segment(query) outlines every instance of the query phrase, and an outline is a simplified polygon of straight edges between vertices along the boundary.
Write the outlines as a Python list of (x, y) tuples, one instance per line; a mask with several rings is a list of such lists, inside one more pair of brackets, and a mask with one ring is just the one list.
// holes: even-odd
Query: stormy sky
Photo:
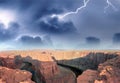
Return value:
[(0, 0), (0, 50), (19, 49), (71, 49), (120, 49), (120, 0)]

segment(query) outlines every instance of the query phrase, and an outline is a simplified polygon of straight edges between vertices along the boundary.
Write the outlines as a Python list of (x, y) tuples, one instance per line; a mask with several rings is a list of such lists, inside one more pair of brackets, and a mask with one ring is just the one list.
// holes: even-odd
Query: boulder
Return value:
[(80, 75), (77, 79), (77, 83), (120, 83), (120, 56), (117, 57), (106, 61), (106, 62), (99, 64), (98, 69), (96, 70), (88, 70), (84, 71), (82, 75)]
[(84, 71), (82, 75), (78, 76), (77, 81), (77, 83), (94, 83), (94, 81), (97, 77), (98, 72), (97, 71), (88, 69), (89, 70)]
[(95, 83), (120, 83), (120, 56), (119, 56), (115, 58), (107, 61), (104, 63), (99, 65), (98, 70), (99, 71), (98, 78), (96, 81), (95, 79)]
[(4, 67), (1, 67), (0, 65), (0, 83), (36, 83), (31, 80), (32, 76), (32, 74), (30, 72), (26, 71), (19, 70), (17, 69), (12, 69)]

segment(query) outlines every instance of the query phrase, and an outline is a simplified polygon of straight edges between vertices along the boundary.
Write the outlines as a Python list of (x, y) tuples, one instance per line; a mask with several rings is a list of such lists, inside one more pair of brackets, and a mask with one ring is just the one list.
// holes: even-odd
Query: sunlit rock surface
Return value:
[(118, 57), (117, 57), (113, 59), (109, 60), (104, 63), (99, 65), (98, 70), (99, 71), (98, 78), (99, 79), (95, 80), (95, 83), (120, 83), (120, 56)]
[(77, 79), (77, 83), (120, 83), (120, 56), (119, 56), (115, 58), (107, 61), (99, 65), (97, 70), (88, 70), (84, 71), (82, 75), (80, 75)]
[(89, 70), (84, 71), (82, 75), (80, 75), (77, 79), (77, 83), (94, 83), (94, 81), (97, 77), (98, 72), (97, 71), (88, 69)]
[(32, 76), (33, 75), (29, 72), (16, 69), (12, 69), (4, 67), (1, 67), (0, 65), (0, 83), (36, 83), (31, 80)]
[[(12, 70), (26, 71), (31, 74), (31, 78), (29, 78), (29, 81), (31, 81), (31, 82), (28, 82), (28, 83), (35, 82), (35, 83), (119, 83), (120, 81), (120, 66), (119, 63), (120, 63), (119, 55), (120, 56), (120, 51), (63, 51), (63, 50), (26, 50), (26, 51), (3, 51), (3, 52), (0, 52), (0, 67), (4, 68), (4, 67)], [(4, 82), (2, 82), (3, 80), (0, 79), (0, 83), (4, 83)], [(27, 83), (28, 80), (24, 82), (20, 82), (20, 83)], [(112, 72), (109, 74), (108, 71)], [(6, 70), (7, 73), (7, 70)]]

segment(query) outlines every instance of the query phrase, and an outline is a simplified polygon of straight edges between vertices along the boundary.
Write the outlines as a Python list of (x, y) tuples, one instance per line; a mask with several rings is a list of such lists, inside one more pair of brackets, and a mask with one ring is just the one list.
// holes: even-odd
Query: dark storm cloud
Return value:
[(55, 34), (61, 34), (74, 33), (76, 32), (76, 29), (73, 23), (69, 21), (68, 22), (60, 21), (59, 22), (58, 18), (54, 18), (50, 19), (46, 21), (41, 21), (39, 24), (38, 30), (39, 29), (45, 32)]
[[(40, 20), (40, 19), (53, 14), (59, 14), (63, 13), (68, 10), (70, 11), (71, 10), (75, 10), (78, 6), (82, 5), (81, 2), (83, 1), (76, 1), (76, 2), (73, 0), (64, 0), (66, 1), (60, 0), (61, 1), (55, 0), (6, 0), (7, 7), (9, 7), (13, 6), (12, 9), (14, 6), (15, 10), (16, 8), (17, 10), (21, 16), (20, 18), (22, 18), (21, 21), (24, 21), (24, 24), (26, 22), (24, 20), (29, 19), (26, 23), (30, 23), (28, 25), (32, 28), (36, 27), (36, 26), (36, 23), (34, 23)], [(55, 32), (55, 30), (57, 34), (57, 32), (59, 33), (66, 32), (67, 29), (68, 31), (72, 29), (71, 27), (73, 27), (74, 30), (74, 26), (72, 22), (60, 23), (57, 19), (56, 22), (57, 20), (56, 24), (57, 23), (55, 26), (59, 27), (58, 28), (57, 30), (54, 26), (55, 25), (51, 26), (50, 26), (44, 22), (43, 23), (43, 24), (39, 26), (44, 26), (42, 27), (43, 29), (45, 25), (46, 27), (47, 25), (47, 27), (46, 30), (52, 32), (52, 31)], [(52, 21), (55, 21), (55, 19), (51, 19), (51, 22), (49, 20), (49, 23), (51, 23), (51, 25), (54, 24)], [(30, 29), (26, 28), (24, 29), (28, 29), (26, 30), (31, 31)], [(31, 25), (31, 24), (34, 25), (35, 25), (35, 26), (32, 26)], [(62, 27), (66, 28), (64, 29), (60, 27)], [(49, 27), (51, 28), (47, 29)], [(69, 29), (67, 28), (70, 27)], [(51, 29), (53, 30), (48, 30)], [(73, 4), (74, 3), (76, 4)], [(61, 23), (61, 26), (60, 25)]]
[[(63, 14), (70, 11), (74, 11), (79, 7), (83, 5), (83, 1), (85, 0), (0, 0), (0, 9), (3, 10), (15, 10), (16, 15), (17, 13), (16, 19), (18, 22), (19, 23), (23, 26), (22, 29), (18, 29), (22, 27), (19, 26), (19, 24), (15, 23), (9, 25), (10, 28), (8, 29), (3, 29), (4, 25), (0, 24), (0, 41), (3, 41), (15, 39), (18, 36), (16, 35), (20, 36), (24, 34), (30, 34), (31, 36), (21, 37), (21, 41), (24, 45), (32, 43), (34, 45), (43, 45), (44, 41), (46, 43), (51, 43), (50, 45), (54, 44), (55, 43), (60, 45), (60, 47), (62, 43), (60, 42), (64, 42), (64, 44), (63, 46), (67, 44), (72, 45), (79, 44), (75, 42), (84, 41), (84, 39), (86, 39), (86, 43), (84, 44), (94, 44), (98, 45), (103, 42), (107, 40), (112, 40), (113, 33), (120, 31), (120, 7), (119, 5), (120, 3), (116, 3), (117, 0), (114, 1), (110, 0), (115, 6), (118, 10), (119, 11), (114, 11), (114, 10), (111, 6), (106, 9), (106, 12), (104, 12), (104, 8), (108, 5), (106, 1), (108, 0), (90, 0), (86, 7), (79, 11), (78, 14), (72, 14), (60, 21), (57, 17), (55, 18), (50, 17), (51, 15), (56, 14)], [(52, 38), (46, 37), (43, 39), (40, 38), (42, 37), (32, 37), (33, 34), (34, 35), (44, 35), (49, 33)], [(116, 40), (120, 38), (114, 35), (113, 41), (116, 42), (118, 42)], [(90, 36), (96, 36), (94, 37), (88, 37)], [(20, 34), (18, 33), (20, 30)], [(102, 40), (104, 41), (100, 41), (100, 39)], [(89, 38), (84, 38), (87, 37)]]
[(82, 49), (80, 48), (87, 49), (100, 49), (100, 46), (101, 42), (99, 38), (90, 36), (91, 37), (87, 37), (85, 40), (85, 43), (81, 44), (77, 46), (77, 49)]
[(28, 45), (42, 45), (43, 43), (40, 37), (35, 37), (27, 36), (23, 36), (20, 38), (20, 42), (21, 42)]
[(47, 47), (48, 48), (53, 46), (52, 41), (50, 37), (51, 36), (47, 36), (43, 37), (43, 40), (41, 37), (37, 36), (36, 37), (25, 35), (27, 36), (21, 36), (23, 37), (19, 38), (18, 42), (22, 44), (21, 45), (25, 47), (25, 48), (28, 47), (36, 48), (37, 47)]
[[(33, 3), (31, 2), (35, 0), (0, 0), (0, 4), (2, 4), (0, 6), (3, 7), (9, 7), (14, 6), (15, 7), (16, 5), (16, 8), (21, 8), (23, 8), (21, 9), (31, 6), (29, 5)], [(20, 6), (21, 6), (22, 7), (20, 7)]]
[(13, 33), (16, 34), (19, 32), (20, 25), (19, 24), (15, 22), (11, 22), (10, 24), (9, 22), (8, 31)]
[[(120, 14), (119, 16), (120, 10), (120, 8), (117, 6), (113, 4), (116, 7), (117, 11), (115, 10), (110, 6), (105, 10), (105, 7), (108, 5), (106, 1), (108, 0), (105, 0), (90, 0), (89, 4), (87, 6), (84, 10), (85, 11), (80, 12), (77, 17), (72, 18), (76, 20), (72, 20), (76, 22), (73, 22), (77, 24), (77, 27), (81, 27), (78, 29), (82, 32), (80, 33), (86, 36), (92, 35), (92, 36), (94, 35), (103, 39), (110, 40), (112, 40), (109, 38), (112, 38), (112, 34), (115, 33), (120, 30), (119, 25), (120, 27), (119, 19), (120, 21)], [(81, 20), (79, 21), (78, 22), (78, 17)], [(112, 4), (112, 0), (110, 0), (108, 1), (111, 1)]]
[(85, 38), (85, 42), (83, 43), (78, 44), (76, 47), (76, 49), (100, 49), (101, 41), (99, 38), (91, 36)]
[(100, 43), (100, 39), (95, 37), (87, 37), (86, 39), (86, 43), (92, 45), (99, 45)]
[[(38, 33), (42, 33), (42, 35), (47, 34), (52, 34), (51, 37), (55, 36), (54, 35), (54, 34), (58, 34), (62, 35), (62, 36), (58, 36), (61, 37), (65, 35), (69, 33), (72, 34), (76, 33), (76, 29), (73, 23), (69, 21), (70, 22), (64, 22), (60, 21), (56, 18), (47, 18), (49, 17), (53, 14), (60, 14), (71, 10), (75, 10), (80, 4), (81, 6), (81, 1), (76, 1), (76, 2), (73, 0), (40, 0), (0, 0), (0, 4), (3, 4), (1, 5), (0, 6), (3, 11), (4, 8), (9, 10), (10, 9), (15, 10), (17, 13), (17, 17), (16, 19), (23, 25), (21, 26), (25, 26), (24, 28), (20, 29), (20, 34), (17, 36), (21, 35), (29, 33), (29, 34), (33, 35), (33, 34), (37, 35), (41, 35)], [(53, 45), (52, 39), (48, 37), (45, 37), (44, 40), (40, 40), (42, 39), (38, 37), (37, 39), (33, 37), (29, 36), (27, 37), (23, 37), (19, 40), (25, 45), (26, 43), (27, 45), (31, 43), (34, 45), (43, 45), (43, 43), (44, 41), (46, 45), (51, 46)], [(17, 30), (11, 31), (13, 30), (11, 26), (11, 30), (1, 30), (1, 40), (5, 39), (3, 40), (15, 39), (17, 35), (16, 34), (18, 33), (14, 32)], [(45, 17), (48, 23), (41, 19)], [(19, 25), (15, 25), (13, 26), (17, 26)], [(60, 39), (58, 37), (56, 38)], [(76, 4), (73, 4), (74, 3)], [(42, 21), (39, 21), (40, 20)], [(69, 35), (68, 36), (69, 38)]]
[(113, 37), (113, 43), (116, 44), (120, 44), (120, 33), (115, 33)]
[(7, 28), (3, 25), (5, 24), (0, 23), (0, 42), (7, 41), (15, 38), (15, 36), (16, 38), (19, 32), (19, 29), (20, 27), (18, 23), (13, 22), (9, 24), (11, 25), (8, 26), (8, 29), (4, 29)]
[(25, 9), (30, 7), (34, 2), (34, 0), (19, 0), (20, 7), (22, 7), (22, 9)]
[[(38, 3), (41, 3), (41, 5), (37, 4), (38, 5), (36, 9), (35, 8), (33, 9), (37, 10), (34, 15), (35, 17), (33, 18), (39, 19), (41, 17), (48, 15), (55, 14), (59, 14), (65, 12), (65, 10), (70, 10), (68, 11), (73, 10), (74, 10), (79, 6), (82, 4), (80, 2), (82, 1), (76, 1), (76, 2), (73, 0), (64, 0), (66, 1), (62, 0), (57, 1), (59, 0), (48, 0), (50, 1), (46, 0), (38, 0), (40, 1), (37, 0)], [(76, 4), (73, 4), (74, 3)]]
[[(1, 6), (9, 7), (7, 8), (11, 7), (19, 9), (21, 11), (30, 11), (29, 15), (30, 14), (34, 14), (32, 15), (32, 19), (36, 20), (40, 18), (41, 17), (52, 14), (57, 14), (62, 13), (66, 10), (70, 10), (69, 11), (74, 9), (75, 11), (76, 7), (77, 7), (81, 5), (81, 1), (77, 0), (79, 1), (69, 0), (64, 0), (66, 1), (62, 0), (0, 0), (0, 4), (4, 4)], [(73, 4), (74, 3), (76, 4)]]
[(46, 8), (40, 9), (38, 10), (33, 17), (35, 17), (32, 19), (37, 20), (39, 20), (41, 17), (54, 14), (59, 14), (63, 12), (63, 10), (61, 8), (57, 9), (58, 8), (53, 8), (47, 7), (49, 8), (44, 7)]

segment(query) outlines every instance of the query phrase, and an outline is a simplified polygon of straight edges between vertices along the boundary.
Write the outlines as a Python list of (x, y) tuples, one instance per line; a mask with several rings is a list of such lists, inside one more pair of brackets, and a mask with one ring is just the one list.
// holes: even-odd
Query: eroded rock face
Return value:
[[(45, 83), (46, 80), (52, 78), (54, 75), (59, 73), (59, 70), (56, 63), (51, 61), (45, 62), (41, 62), (38, 60), (32, 59), (32, 56), (22, 57), (20, 55), (18, 56), (13, 56), (11, 57), (10, 55), (10, 57), (6, 55), (0, 55), (0, 65), (8, 68), (15, 69), (19, 69), (26, 70), (32, 73), (34, 79), (36, 80), (33, 80), (37, 83)], [(32, 64), (30, 65), (27, 64)], [(25, 63), (26, 61), (26, 65)]]
[(10, 68), (14, 68), (12, 69), (16, 68), (16, 66), (14, 62), (14, 60), (15, 59), (11, 58), (0, 56), (0, 66), (4, 66)]
[[(120, 81), (119, 79), (120, 75), (120, 60), (117, 56), (119, 55), (115, 53), (114, 53), (88, 52), (87, 53), (85, 52), (82, 53), (78, 52), (66, 52), (68, 53), (63, 52), (54, 53), (46, 52), (42, 52), (32, 51), (34, 52), (28, 51), (17, 51), (15, 52), (10, 52), (3, 54), (4, 53), (0, 53), (0, 65), (3, 67), (7, 67), (8, 69), (17, 70), (19, 69), (21, 72), (21, 70), (25, 70), (30, 73), (32, 74), (31, 77), (30, 82), (31, 80), (31, 79), (36, 83), (77, 83), (75, 82), (80, 83), (119, 83)], [(57, 64), (57, 62), (61, 64), (67, 65), (81, 70), (84, 71), (82, 75), (78, 75), (80, 76), (76, 79), (75, 72), (72, 71), (64, 67), (59, 67)], [(29, 80), (28, 80), (20, 82), (21, 83), (30, 83)], [(8, 83), (1, 79), (0, 79), (0, 83)], [(67, 57), (67, 53), (69, 57), (69, 59), (65, 59)], [(58, 58), (59, 55), (61, 60), (59, 60), (59, 56)], [(76, 57), (77, 58), (72, 58), (72, 57)], [(65, 58), (63, 60), (62, 57)], [(54, 55), (59, 54), (56, 56)], [(19, 56), (16, 55), (21, 55)], [(63, 56), (61, 55), (64, 55), (64, 57)], [(53, 52), (55, 52), (54, 50)], [(73, 56), (74, 55), (76, 56)], [(114, 58), (116, 59), (113, 59)], [(110, 60), (111, 59), (113, 60)], [(95, 70), (92, 70), (93, 69)]]
[(50, 79), (47, 80), (46, 83), (76, 83), (76, 77), (74, 73), (70, 70), (63, 67), (59, 66), (60, 70), (60, 73), (59, 74), (54, 76), (54, 78)]
[(1, 67), (0, 65), (0, 83), (36, 83), (31, 80), (32, 76), (33, 75), (29, 72), (16, 69), (12, 69), (4, 67)]
[(96, 70), (92, 71), (94, 70), (88, 70), (84, 71), (82, 75), (80, 75), (77, 79), (78, 83), (120, 83), (120, 56), (117, 57), (113, 59), (111, 59), (99, 65), (98, 69), (95, 71)]
[(99, 73), (98, 76), (98, 80), (95, 80), (95, 83), (120, 83), (120, 56), (118, 57), (117, 57), (113, 59), (109, 60), (104, 63), (99, 65), (98, 69)]
[[(31, 73), (32, 74), (32, 78), (31, 79), (36, 83), (58, 83), (56, 82), (61, 83), (76, 83), (76, 78), (74, 74), (73, 72), (72, 74), (72, 71), (66, 69), (60, 68), (57, 66), (56, 62), (53, 61), (40, 61), (36, 59), (33, 59), (32, 56), (29, 56), (23, 57), (19, 55), (17, 56), (10, 56), (10, 57), (6, 55), (0, 55), (0, 65), (8, 68), (14, 69), (18, 69), (25, 70)], [(26, 82), (21, 82), (24, 83)], [(40, 57), (42, 57), (41, 55)], [(47, 60), (47, 58), (45, 59)], [(30, 83), (29, 81), (28, 83)]]
[(98, 72), (97, 71), (88, 69), (89, 70), (84, 71), (82, 75), (80, 75), (77, 79), (77, 83), (94, 83), (94, 81), (97, 77)]
[(87, 55), (83, 57), (78, 58), (69, 60), (59, 60), (58, 63), (61, 64), (67, 65), (80, 69), (84, 71), (88, 69), (95, 69), (93, 70), (97, 69), (97, 68), (99, 64), (104, 62), (110, 59), (114, 58), (118, 56), (117, 54), (107, 53), (108, 54), (104, 53), (87, 53)]

